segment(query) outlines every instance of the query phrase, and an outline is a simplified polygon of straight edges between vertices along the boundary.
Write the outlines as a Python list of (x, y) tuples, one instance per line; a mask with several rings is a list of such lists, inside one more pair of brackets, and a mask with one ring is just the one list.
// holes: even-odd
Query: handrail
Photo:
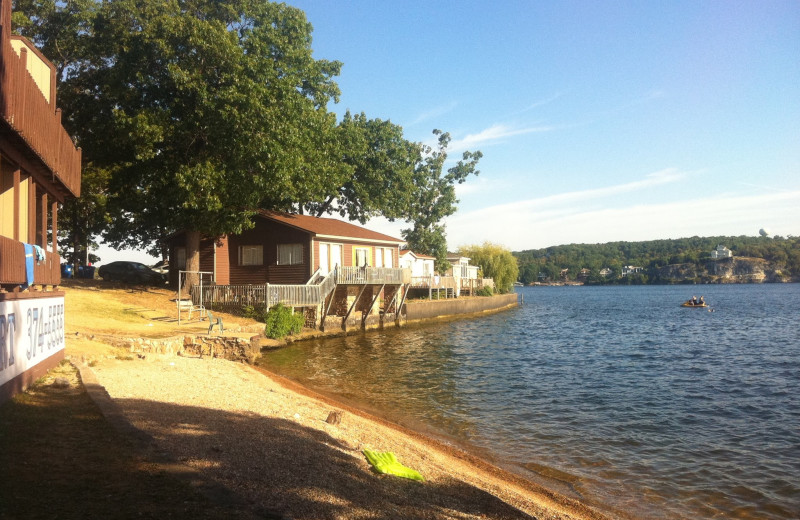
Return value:
[[(228, 306), (235, 305), (242, 306), (246, 305), (270, 307), (278, 303), (294, 307), (316, 306), (323, 303), (338, 284), (402, 284), (410, 282), (410, 270), (391, 268), (342, 268), (338, 266), (317, 285), (300, 285), (269, 284), (211, 285), (202, 287), (202, 301), (206, 304)], [(196, 303), (200, 301), (200, 287), (196, 285), (192, 289), (192, 298)]]

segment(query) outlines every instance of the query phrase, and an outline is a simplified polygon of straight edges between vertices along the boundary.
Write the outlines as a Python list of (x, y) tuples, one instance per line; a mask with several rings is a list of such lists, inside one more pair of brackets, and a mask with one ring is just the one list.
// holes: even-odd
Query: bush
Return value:
[(279, 303), (274, 306), (264, 315), (265, 329), (265, 336), (274, 339), (281, 339), (290, 334), (295, 334), (301, 332), (304, 322), (304, 318), (302, 313), (293, 313), (291, 308), (285, 306)]
[(245, 318), (263, 321), (263, 314), (258, 312), (254, 306), (250, 305), (243, 305), (241, 308), (241, 315)]
[(485, 286), (476, 292), (477, 297), (478, 296), (493, 296), (494, 292), (491, 286)]

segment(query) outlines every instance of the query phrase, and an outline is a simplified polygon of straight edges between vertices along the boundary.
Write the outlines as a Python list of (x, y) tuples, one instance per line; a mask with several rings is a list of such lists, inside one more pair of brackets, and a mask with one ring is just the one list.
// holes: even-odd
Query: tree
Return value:
[[(239, 232), (252, 225), (250, 218), (258, 208), (290, 209), (296, 201), (322, 201), (347, 173), (337, 156), (336, 117), (326, 109), (328, 101), (338, 99), (339, 90), (333, 79), (340, 72), (340, 62), (312, 59), (311, 28), (302, 11), (282, 4), (244, 0), (147, 1), (111, 0), (102, 3), (82, 2), (86, 9), (70, 10), (71, 3), (50, 3), (26, 13), (30, 22), (24, 26), (45, 49), (60, 47), (67, 36), (55, 28), (66, 16), (71, 30), (67, 53), (54, 55), (59, 59), (61, 104), (65, 109), (65, 125), (83, 149), (86, 161), (109, 171), (107, 205), (113, 221), (105, 236), (113, 244), (147, 246), (166, 232), (188, 228), (196, 241), (201, 233), (212, 236)], [(198, 255), (187, 257), (188, 269), (198, 267)]]
[(412, 228), (402, 230), (403, 237), (414, 251), (436, 257), (437, 269), (441, 272), (446, 271), (450, 265), (447, 259), (447, 246), (444, 226), (441, 222), (444, 218), (456, 212), (455, 185), (463, 183), (470, 174), (478, 175), (477, 164), (482, 156), (480, 151), (473, 152), (465, 151), (456, 165), (448, 169), (446, 173), (442, 173), (447, 156), (446, 150), (450, 140), (450, 134), (435, 129), (433, 133), (438, 136), (438, 149), (421, 145), (421, 160), (415, 165), (414, 178), (415, 191), (407, 211), (408, 220), (414, 224)]
[(337, 128), (337, 137), (341, 162), (346, 171), (343, 184), (334, 187), (323, 202), (308, 202), (302, 209), (318, 217), (328, 213), (337, 213), (341, 216), (364, 223), (372, 217), (382, 216), (390, 220), (408, 217), (409, 203), (416, 196), (414, 180), (415, 166), (420, 160), (420, 146), (405, 139), (401, 127), (390, 122), (377, 119), (368, 119), (363, 112), (353, 116), (348, 110)]
[(461, 247), (459, 251), (460, 256), (470, 257), (470, 263), (480, 267), (484, 277), (489, 277), (494, 279), (495, 287), (501, 292), (508, 292), (512, 290), (513, 285), (518, 279), (519, 273), (519, 269), (516, 257), (512, 255), (511, 251), (499, 245), (493, 244), (489, 242), (485, 242), (481, 245), (473, 245)]

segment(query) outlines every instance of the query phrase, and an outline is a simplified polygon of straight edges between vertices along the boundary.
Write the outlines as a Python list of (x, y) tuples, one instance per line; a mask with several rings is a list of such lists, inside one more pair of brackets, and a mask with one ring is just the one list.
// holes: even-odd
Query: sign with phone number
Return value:
[(0, 302), (0, 384), (3, 384), (33, 367), (54, 354), (64, 349), (64, 296), (58, 297), (4, 301)]

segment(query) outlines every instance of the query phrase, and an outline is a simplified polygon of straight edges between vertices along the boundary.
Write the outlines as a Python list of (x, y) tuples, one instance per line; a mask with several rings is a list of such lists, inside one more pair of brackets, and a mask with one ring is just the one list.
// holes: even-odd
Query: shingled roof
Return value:
[(385, 242), (395, 243), (399, 245), (404, 243), (404, 240), (367, 229), (363, 227), (336, 219), (283, 213), (267, 211), (260, 211), (259, 216), (276, 221), (310, 233), (320, 238), (355, 239), (364, 241)]

